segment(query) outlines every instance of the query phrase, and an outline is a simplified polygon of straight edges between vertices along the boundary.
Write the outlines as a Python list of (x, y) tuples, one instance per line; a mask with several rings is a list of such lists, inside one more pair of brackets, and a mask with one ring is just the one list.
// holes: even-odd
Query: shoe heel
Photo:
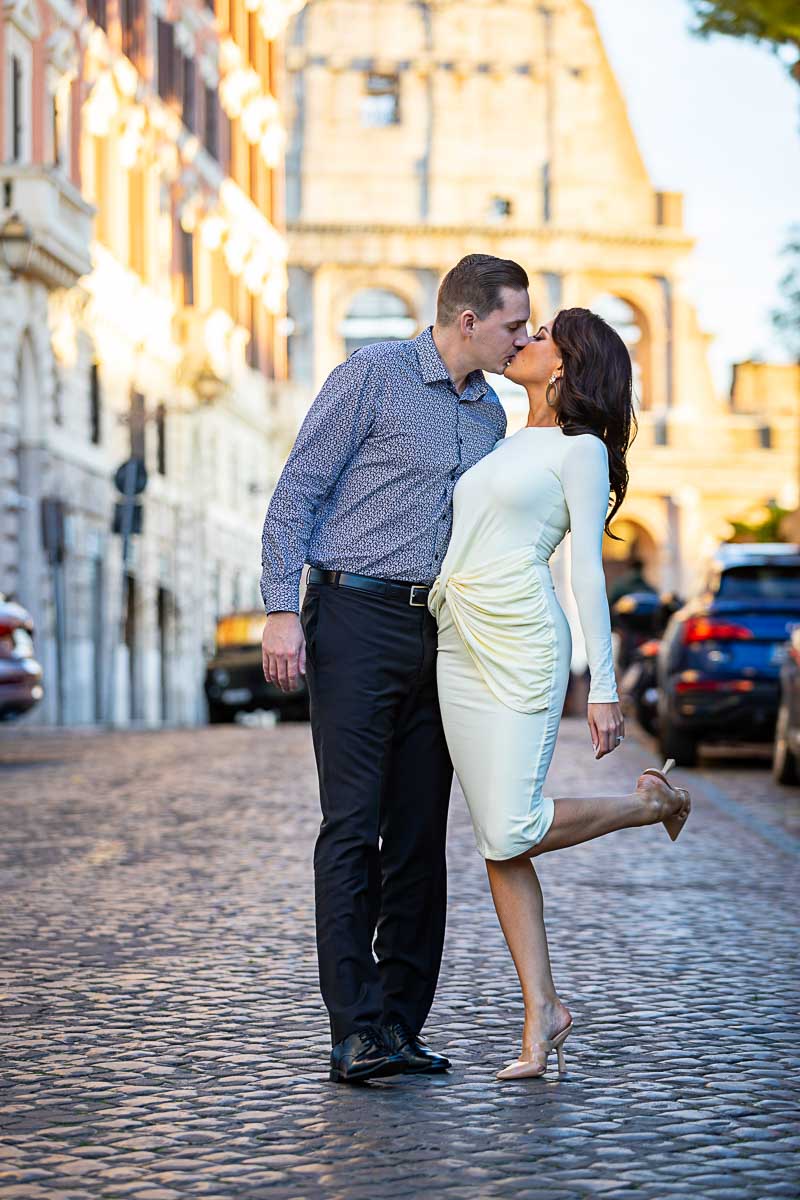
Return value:
[(665, 777), (676, 764), (676, 761), (672, 758), (668, 758), (661, 769), (661, 772)]
[(341, 1077), (339, 1071), (335, 1069), (331, 1069), (329, 1073), (329, 1081), (334, 1082), (341, 1082)]
[(558, 1068), (560, 1074), (566, 1073), (566, 1064), (564, 1051), (562, 1046), (560, 1045), (556, 1047), (557, 1054)]

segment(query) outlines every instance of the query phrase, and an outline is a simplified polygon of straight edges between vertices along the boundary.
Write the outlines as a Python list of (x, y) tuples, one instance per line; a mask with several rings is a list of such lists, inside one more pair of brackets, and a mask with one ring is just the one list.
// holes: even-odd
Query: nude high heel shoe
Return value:
[(683, 801), (681, 810), (664, 819), (662, 823), (671, 839), (675, 841), (686, 824), (691, 807), (691, 799), (688, 790), (683, 788), (673, 788), (665, 777), (675, 765), (675, 760), (670, 758), (665, 763), (660, 771), (654, 768), (648, 768), (641, 774), (652, 775), (659, 779)]
[(572, 1020), (569, 1025), (551, 1040), (544, 1040), (534, 1043), (534, 1047), (540, 1048), (545, 1056), (544, 1064), (540, 1070), (538, 1064), (529, 1060), (516, 1060), (496, 1074), (496, 1078), (502, 1081), (541, 1077), (545, 1074), (550, 1053), (555, 1050), (557, 1054), (559, 1074), (566, 1072), (563, 1044), (573, 1027)]

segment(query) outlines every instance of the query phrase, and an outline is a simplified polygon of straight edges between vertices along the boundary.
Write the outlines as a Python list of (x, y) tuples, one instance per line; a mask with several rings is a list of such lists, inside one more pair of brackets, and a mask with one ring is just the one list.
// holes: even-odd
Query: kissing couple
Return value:
[[(626, 495), (626, 456), (634, 426), (631, 360), (622, 339), (602, 318), (586, 309), (564, 309), (529, 337), (530, 304), (526, 271), (514, 261), (471, 253), (446, 275), (439, 289), (435, 324), (413, 339), (365, 345), (334, 369), (311, 406), (268, 506), (263, 532), (264, 668), (266, 679), (289, 691), (306, 674), (323, 817), (314, 855), (317, 942), (321, 990), (331, 1025), (330, 1080), (350, 1084), (405, 1072), (443, 1072), (452, 1064), (419, 1037), (434, 997), (442, 954), (446, 908), (445, 837), (453, 768), (466, 798), (496, 909), (522, 988), (525, 1010), (520, 1057), (498, 1073), (501, 1080), (541, 1077), (554, 1050), (560, 1070), (572, 1019), (553, 982), (535, 857), (621, 829), (663, 822), (674, 841), (690, 813), (689, 792), (670, 786), (664, 770), (648, 769), (627, 795), (551, 797), (543, 791), (563, 709), (571, 658), (571, 630), (556, 597), (548, 562), (571, 529), (571, 581), (586, 645), (591, 679), (587, 717), (595, 759), (613, 752), (625, 737), (616, 690), (601, 542)], [(503, 373), (528, 392), (527, 426), (506, 438), (506, 414), (482, 372)], [(304, 564), (309, 566), (302, 612), (298, 595)]]

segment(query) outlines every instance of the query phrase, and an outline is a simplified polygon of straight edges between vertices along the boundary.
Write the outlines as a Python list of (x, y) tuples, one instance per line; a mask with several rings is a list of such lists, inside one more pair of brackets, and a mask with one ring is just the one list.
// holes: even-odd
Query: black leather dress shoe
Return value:
[(402, 1073), (407, 1070), (406, 1058), (388, 1047), (378, 1027), (367, 1027), (349, 1035), (334, 1046), (331, 1053), (329, 1079), (334, 1082), (354, 1084), (364, 1082), (371, 1078), (385, 1077)]
[(404, 1022), (394, 1022), (381, 1028), (388, 1047), (397, 1054), (401, 1055), (405, 1063), (406, 1073), (434, 1073), (446, 1071), (451, 1067), (451, 1062), (444, 1056), (436, 1053), (429, 1049), (418, 1035), (414, 1034)]

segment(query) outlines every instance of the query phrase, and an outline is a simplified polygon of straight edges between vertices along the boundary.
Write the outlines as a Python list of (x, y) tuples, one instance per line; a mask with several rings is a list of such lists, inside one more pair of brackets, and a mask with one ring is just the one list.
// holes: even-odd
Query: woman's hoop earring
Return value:
[(561, 376), (554, 372), (549, 379), (545, 395), (546, 402), (549, 407), (554, 408), (558, 407), (558, 387), (561, 380)]

